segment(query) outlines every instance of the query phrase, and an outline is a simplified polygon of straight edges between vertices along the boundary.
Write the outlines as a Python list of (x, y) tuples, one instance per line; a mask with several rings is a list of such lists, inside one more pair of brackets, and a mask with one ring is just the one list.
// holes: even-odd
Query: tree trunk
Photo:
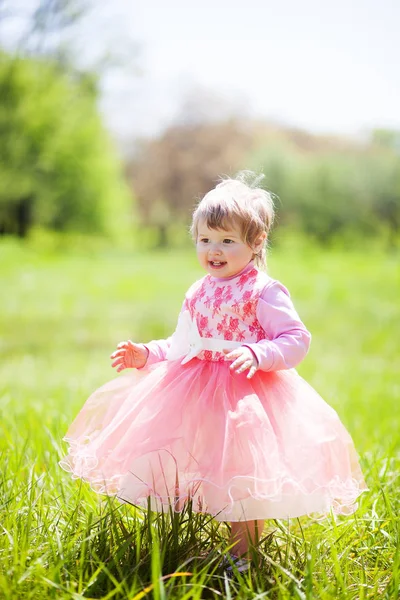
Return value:
[(32, 222), (32, 210), (33, 198), (31, 195), (20, 200), (16, 207), (16, 232), (19, 238), (25, 238), (31, 226)]
[(159, 224), (161, 225), (158, 225), (158, 239), (157, 248), (166, 248), (168, 245), (168, 239), (167, 232), (168, 230), (167, 225), (163, 224)]

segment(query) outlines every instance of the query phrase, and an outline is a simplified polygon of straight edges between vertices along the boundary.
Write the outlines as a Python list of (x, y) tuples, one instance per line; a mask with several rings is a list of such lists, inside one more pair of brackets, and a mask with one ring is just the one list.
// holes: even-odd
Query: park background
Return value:
[[(0, 3), (0, 428), (0, 598), (271, 598), (398, 598), (400, 592), (399, 513), (399, 320), (400, 134), (399, 7), (389, 0), (322, 5), (249, 1), (238, 10), (222, 1), (203, 5), (147, 3), (23, 0)], [(120, 339), (143, 341), (171, 334), (185, 290), (201, 273), (187, 229), (196, 200), (216, 183), (218, 175), (232, 175), (242, 168), (265, 173), (264, 185), (274, 194), (278, 221), (270, 238), (269, 273), (284, 282), (313, 337), (311, 352), (298, 370), (338, 412), (354, 439), (370, 491), (362, 496), (360, 510), (349, 518), (268, 523), (254, 574), (230, 583), (224, 578), (217, 550), (225, 548), (226, 529), (201, 516), (154, 517), (100, 498), (60, 470), (57, 463), (65, 450), (61, 437), (91, 391), (114, 376), (108, 357)]]

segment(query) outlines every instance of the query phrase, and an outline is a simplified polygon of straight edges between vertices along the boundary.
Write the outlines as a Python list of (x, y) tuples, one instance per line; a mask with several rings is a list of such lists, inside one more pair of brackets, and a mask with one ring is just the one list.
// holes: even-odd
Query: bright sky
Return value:
[[(177, 116), (184, 98), (197, 89), (203, 96), (220, 97), (222, 114), (241, 109), (251, 116), (263, 117), (318, 132), (357, 134), (374, 127), (391, 127), (400, 129), (400, 0), (93, 0), (94, 12), (87, 20), (79, 46), (81, 56), (96, 55), (97, 50), (108, 47), (124, 56), (125, 69), (108, 75), (104, 80), (101, 107), (109, 127), (122, 137), (156, 133)], [(38, 0), (13, 0), (21, 6), (35, 6)], [(139, 52), (131, 51), (136, 43)]]
[(131, 75), (110, 78), (105, 83), (104, 111), (112, 128), (126, 134), (130, 130), (140, 133), (151, 133), (166, 125), (178, 112), (183, 96), (197, 86), (221, 95), (228, 104), (247, 106), (247, 114), (261, 116), (315, 131), (346, 133), (358, 133), (376, 126), (400, 128), (400, 0), (245, 0), (168, 0), (143, 0), (135, 2), (128, 0), (113, 0), (113, 22), (120, 22), (121, 30), (141, 46), (135, 63), (144, 71), (140, 79)]

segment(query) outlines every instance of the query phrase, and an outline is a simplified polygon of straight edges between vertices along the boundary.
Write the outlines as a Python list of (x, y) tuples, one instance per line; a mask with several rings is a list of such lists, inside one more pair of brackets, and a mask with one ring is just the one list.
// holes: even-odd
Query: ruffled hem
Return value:
[[(75, 464), (70, 454), (58, 464), (64, 470), (71, 473), (73, 479), (81, 479), (89, 484), (92, 490), (99, 494), (118, 497), (118, 501), (158, 512), (181, 512), (189, 501), (193, 512), (209, 514), (219, 521), (240, 521), (266, 519), (285, 519), (306, 516), (316, 519), (324, 518), (330, 514), (343, 515), (353, 514), (358, 508), (358, 499), (363, 492), (368, 491), (366, 486), (353, 478), (344, 482), (337, 478), (324, 487), (313, 486), (294, 481), (265, 481), (250, 477), (235, 476), (223, 486), (219, 486), (214, 482), (200, 478), (191, 478), (187, 475), (176, 474), (176, 486), (173, 494), (161, 493), (131, 473), (114, 475), (106, 481), (96, 472), (93, 457), (87, 457), (86, 466), (91, 464), (93, 468), (83, 469)], [(226, 503), (221, 503), (223, 497)]]

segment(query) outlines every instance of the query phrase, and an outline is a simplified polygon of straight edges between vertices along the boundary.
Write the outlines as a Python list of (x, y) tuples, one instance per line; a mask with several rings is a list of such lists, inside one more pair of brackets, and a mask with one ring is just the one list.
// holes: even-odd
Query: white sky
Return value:
[[(400, 129), (400, 0), (224, 0), (92, 0), (95, 9), (88, 19), (76, 47), (82, 57), (89, 57), (108, 46), (113, 52), (124, 55), (125, 69), (108, 75), (103, 82), (102, 110), (111, 129), (122, 137), (156, 133), (178, 115), (184, 97), (195, 89), (222, 98), (223, 113), (242, 108), (248, 115), (259, 116), (318, 132), (357, 134), (374, 127), (391, 127)], [(35, 0), (14, 0), (16, 5), (33, 6)], [(136, 44), (139, 52), (131, 51)]]
[(229, 103), (247, 106), (247, 113), (322, 132), (355, 133), (377, 126), (400, 128), (400, 0), (245, 0), (139, 0), (113, 0), (112, 7), (106, 10), (110, 32), (119, 23), (121, 32), (139, 44), (141, 50), (135, 61), (143, 72), (141, 77), (133, 77), (132, 73), (108, 78), (104, 86), (105, 94), (102, 106), (113, 129), (123, 134), (155, 132), (177, 114), (184, 95), (197, 85), (221, 95)]

